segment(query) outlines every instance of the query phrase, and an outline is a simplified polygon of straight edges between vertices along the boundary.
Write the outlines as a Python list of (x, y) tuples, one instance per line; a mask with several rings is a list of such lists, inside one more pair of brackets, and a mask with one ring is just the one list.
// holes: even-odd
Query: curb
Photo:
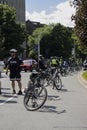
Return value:
[(78, 75), (78, 79), (81, 84), (86, 88), (87, 88), (87, 81), (82, 77), (82, 73), (84, 72), (80, 72)]

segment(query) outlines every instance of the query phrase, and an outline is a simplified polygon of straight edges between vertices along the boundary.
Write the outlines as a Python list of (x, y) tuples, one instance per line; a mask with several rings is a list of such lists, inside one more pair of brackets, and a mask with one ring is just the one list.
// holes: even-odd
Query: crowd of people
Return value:
[[(8, 69), (9, 71), (9, 77), (10, 79), (13, 92), (11, 93), (16, 94), (15, 85), (15, 81), (17, 81), (19, 89), (18, 95), (22, 95), (22, 90), (21, 75), (21, 70), (20, 66), (23, 62), (22, 63), (21, 57), (20, 59), (17, 55), (17, 50), (15, 49), (11, 49), (10, 52), (10, 58), (9, 58), (7, 63), (6, 66), (6, 74), (8, 74)], [(77, 67), (75, 66), (80, 67), (82, 67), (82, 59), (76, 59), (76, 61), (73, 57), (67, 60), (64, 60), (63, 57), (58, 57), (54, 56), (47, 60), (46, 61), (42, 55), (39, 55), (38, 63), (38, 67), (35, 67), (44, 71), (49, 67), (59, 67), (61, 75), (63, 75), (64, 71), (63, 67), (64, 69), (65, 67), (65, 71), (66, 70), (71, 67), (71, 68), (73, 67)], [(1, 93), (1, 80), (0, 82), (0, 95)], [(35, 64), (36, 65), (32, 64), (32, 69), (37, 65)], [(83, 62), (85, 62), (86, 65), (87, 61), (87, 60)]]
[(58, 57), (55, 56), (51, 57), (51, 58), (46, 61), (48, 62), (45, 62), (45, 59), (43, 57), (41, 58), (40, 59), (39, 65), (40, 63), (39, 67), (44, 70), (45, 69), (48, 67), (57, 67), (61, 70), (60, 71), (62, 75), (63, 70), (68, 70), (72, 68), (77, 69), (77, 70), (81, 69), (82, 65), (82, 59), (81, 58), (77, 59), (72, 58), (74, 57), (68, 59), (68, 60), (65, 59), (64, 61), (63, 57)]

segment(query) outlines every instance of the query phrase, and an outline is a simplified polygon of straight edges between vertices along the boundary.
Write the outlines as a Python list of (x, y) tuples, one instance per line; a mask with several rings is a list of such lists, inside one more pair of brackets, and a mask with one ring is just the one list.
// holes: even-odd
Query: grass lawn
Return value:
[(82, 76), (86, 81), (87, 79), (87, 71), (86, 71), (84, 72), (83, 72)]

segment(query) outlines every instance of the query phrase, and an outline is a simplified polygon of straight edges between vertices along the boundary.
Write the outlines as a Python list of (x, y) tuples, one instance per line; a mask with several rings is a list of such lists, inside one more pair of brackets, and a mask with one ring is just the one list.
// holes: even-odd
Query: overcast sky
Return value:
[(45, 24), (54, 23), (60, 23), (66, 26), (73, 27), (74, 25), (74, 24), (71, 20), (72, 13), (73, 14), (75, 14), (75, 10), (74, 8), (70, 6), (70, 0), (26, 0), (26, 20), (28, 20), (40, 22)]

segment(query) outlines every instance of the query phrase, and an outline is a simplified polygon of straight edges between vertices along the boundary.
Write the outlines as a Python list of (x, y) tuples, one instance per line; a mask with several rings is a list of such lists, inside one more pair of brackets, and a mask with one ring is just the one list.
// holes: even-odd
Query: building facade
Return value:
[(15, 8), (16, 10), (16, 17), (17, 21), (19, 21), (21, 23), (25, 23), (25, 0), (0, 0), (1, 5), (2, 4), (6, 4), (10, 6)]
[(41, 24), (40, 22), (36, 22), (28, 20), (26, 22), (26, 30), (29, 35), (32, 35), (33, 31), (38, 28), (42, 27), (46, 24)]

